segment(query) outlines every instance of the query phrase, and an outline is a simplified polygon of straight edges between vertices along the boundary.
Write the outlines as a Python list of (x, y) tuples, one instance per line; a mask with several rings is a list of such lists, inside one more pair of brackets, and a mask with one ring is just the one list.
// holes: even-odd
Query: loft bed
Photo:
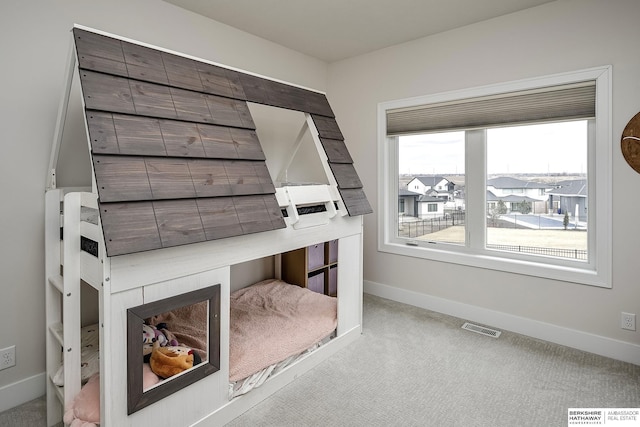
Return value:
[[(66, 82), (59, 111), (50, 164), (45, 202), (47, 361), (47, 423), (54, 426), (79, 401), (75, 398), (93, 392), (99, 401), (99, 425), (115, 426), (160, 422), (171, 425), (221, 425), (234, 418), (357, 338), (362, 330), (362, 215), (372, 212), (341, 133), (324, 94), (77, 25), (73, 28)], [(273, 349), (242, 334), (241, 319), (262, 316), (256, 309), (267, 301), (284, 302), (286, 294), (301, 302), (307, 315), (271, 329), (315, 330), (314, 335), (304, 336), (283, 355), (262, 356)], [(189, 343), (202, 360), (182, 373), (149, 383), (143, 356), (142, 329), (160, 318), (181, 344)], [(326, 292), (312, 292), (305, 278), (291, 284), (281, 280), (291, 267), (284, 255), (322, 246), (324, 241), (332, 261), (309, 274), (309, 283), (323, 277)], [(271, 141), (259, 113), (264, 106), (293, 112), (301, 118), (301, 127), (294, 141)], [(309, 148), (316, 156), (321, 181), (310, 184), (291, 171), (309, 168), (295, 156)], [(203, 306), (202, 323), (188, 332), (197, 344), (187, 341), (177, 313)], [(81, 123), (81, 144), (88, 153), (85, 166), (65, 159), (70, 149), (79, 151), (68, 130)], [(57, 185), (60, 177), (82, 167), (90, 169), (89, 183)], [(266, 360), (237, 361), (239, 352)], [(244, 340), (263, 350), (253, 352), (238, 345)], [(245, 268), (258, 269), (249, 276), (262, 278), (247, 282)], [(86, 305), (84, 294), (88, 288), (95, 303)], [(155, 411), (160, 404), (180, 410)], [(251, 300), (261, 302), (249, 309)]]

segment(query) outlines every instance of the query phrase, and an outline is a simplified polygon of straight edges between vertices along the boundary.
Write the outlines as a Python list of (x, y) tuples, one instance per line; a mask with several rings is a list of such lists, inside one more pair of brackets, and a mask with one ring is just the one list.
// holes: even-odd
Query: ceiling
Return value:
[(327, 62), (333, 62), (390, 46), (537, 6), (555, 0), (314, 0), (164, 0), (167, 2), (260, 37)]

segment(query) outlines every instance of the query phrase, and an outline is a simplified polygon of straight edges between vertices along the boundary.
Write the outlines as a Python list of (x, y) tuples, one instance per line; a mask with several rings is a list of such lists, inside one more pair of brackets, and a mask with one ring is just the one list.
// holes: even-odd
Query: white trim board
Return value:
[(554, 343), (637, 365), (640, 365), (640, 345), (630, 343), (551, 324), (471, 305), (394, 287), (380, 283), (364, 280), (364, 292), (376, 296), (460, 318)]
[(0, 412), (2, 412), (28, 402), (45, 394), (46, 374), (43, 372), (7, 385), (0, 388)]

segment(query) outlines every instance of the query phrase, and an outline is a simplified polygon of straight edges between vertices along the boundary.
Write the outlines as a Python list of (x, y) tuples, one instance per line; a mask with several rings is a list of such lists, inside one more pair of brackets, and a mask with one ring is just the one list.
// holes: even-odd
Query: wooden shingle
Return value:
[(327, 156), (329, 162), (334, 163), (353, 163), (352, 159), (343, 140), (338, 140), (326, 138), (320, 138), (320, 140)]
[(368, 201), (364, 192), (360, 187), (355, 189), (339, 189), (342, 198), (351, 216), (364, 215), (372, 212), (373, 211)]
[(98, 195), (102, 203), (113, 202), (149, 200), (154, 199), (148, 177), (144, 157), (139, 157), (100, 155), (93, 155), (93, 161), (94, 169), (96, 176), (100, 178), (98, 182)]
[(349, 163), (329, 163), (331, 169), (338, 185), (338, 189), (357, 189), (363, 186), (353, 165)]
[(157, 226), (152, 202), (112, 203), (99, 203), (100, 214), (106, 246), (109, 256), (114, 256), (163, 248)]
[(117, 143), (119, 151), (112, 154), (133, 155), (166, 156), (167, 154), (166, 147), (163, 140), (163, 133), (158, 119), (114, 114), (113, 119)]
[(215, 160), (205, 161), (196, 159), (192, 159), (189, 165), (195, 191), (198, 198), (205, 197), (209, 198), (212, 197), (231, 196), (232, 191), (228, 176), (224, 164), (224, 160)]
[(338, 140), (345, 140), (335, 118), (329, 117), (325, 117), (318, 115), (313, 114), (312, 117), (315, 125), (318, 131), (320, 138), (324, 138)]
[(201, 242), (206, 240), (201, 218), (197, 207), (196, 200), (192, 199), (188, 200), (169, 200), (153, 201), (153, 208), (163, 248)]
[(206, 240), (213, 240), (242, 235), (243, 233), (232, 197), (215, 197), (217, 198), (197, 199), (198, 210), (201, 214)]

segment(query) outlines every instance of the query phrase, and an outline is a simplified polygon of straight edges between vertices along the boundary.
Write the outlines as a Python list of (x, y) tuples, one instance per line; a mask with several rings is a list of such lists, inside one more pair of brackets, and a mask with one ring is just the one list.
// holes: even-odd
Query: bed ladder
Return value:
[[(69, 193), (65, 195), (62, 189), (47, 190), (45, 201), (45, 227), (46, 267), (45, 276), (46, 322), (46, 369), (47, 427), (60, 423), (65, 406), (70, 403), (80, 390), (81, 386), (80, 366), (81, 362), (80, 326), (80, 215), (81, 193)], [(64, 387), (59, 387), (53, 383), (53, 377), (62, 362), (64, 366)]]

